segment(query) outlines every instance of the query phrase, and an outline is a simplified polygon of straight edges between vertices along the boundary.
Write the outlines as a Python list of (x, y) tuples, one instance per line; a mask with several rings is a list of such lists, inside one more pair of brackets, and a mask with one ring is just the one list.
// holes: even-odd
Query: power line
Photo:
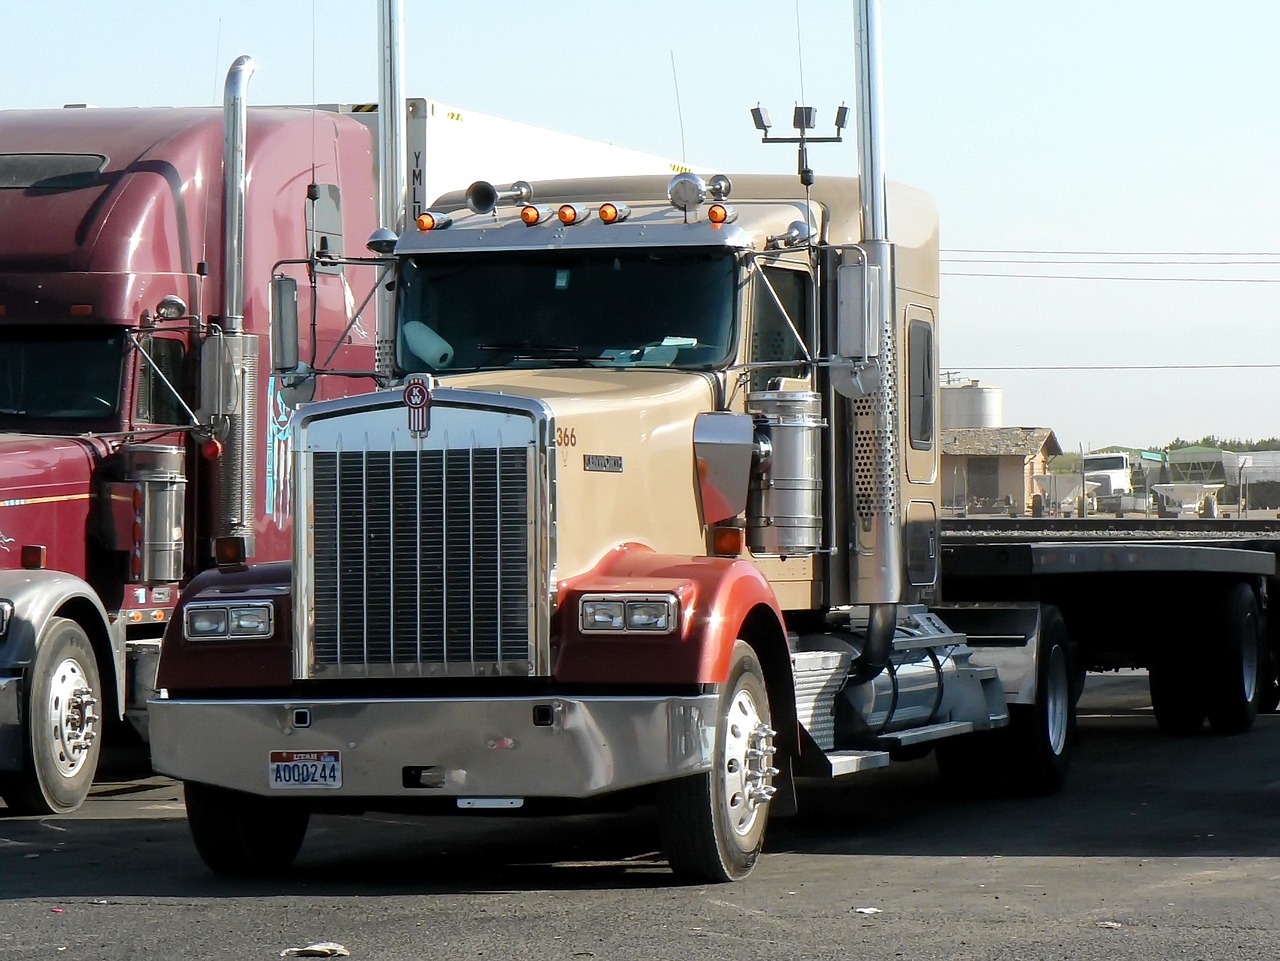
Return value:
[(1280, 363), (1236, 364), (1208, 364), (1126, 365), (1028, 365), (1006, 366), (973, 366), (961, 364), (947, 364), (955, 374), (964, 371), (1112, 371), (1201, 370), (1241, 370), (1280, 369)]
[(1273, 284), (1280, 283), (1280, 278), (1212, 278), (1190, 277), (1117, 276), (1095, 275), (1008, 273), (971, 272), (967, 271), (940, 271), (940, 276), (1016, 279), (1103, 281), (1158, 282), (1193, 283), (1228, 284)]
[(1076, 258), (1068, 259), (1028, 259), (967, 258), (941, 257), (941, 263), (962, 264), (1006, 265), (1012, 266), (1027, 265), (1069, 265), (1092, 266), (1149, 266), (1153, 265), (1168, 266), (1280, 266), (1280, 260), (1268, 260), (1248, 259), (1183, 261), (1150, 259), (1138, 260), (1092, 260)]
[(1274, 251), (1097, 251), (1075, 250), (1042, 250), (1003, 248), (944, 248), (939, 251), (943, 254), (986, 254), (1048, 256), (1123, 257), (1137, 256), (1222, 257), (1280, 257), (1280, 252)]

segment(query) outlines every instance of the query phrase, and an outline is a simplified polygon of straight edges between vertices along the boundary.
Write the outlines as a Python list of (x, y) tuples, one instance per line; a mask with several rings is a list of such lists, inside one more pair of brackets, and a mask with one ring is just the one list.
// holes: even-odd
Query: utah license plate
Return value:
[(269, 785), (271, 789), (291, 789), (340, 788), (342, 781), (341, 757), (339, 751), (271, 751), (269, 759)]

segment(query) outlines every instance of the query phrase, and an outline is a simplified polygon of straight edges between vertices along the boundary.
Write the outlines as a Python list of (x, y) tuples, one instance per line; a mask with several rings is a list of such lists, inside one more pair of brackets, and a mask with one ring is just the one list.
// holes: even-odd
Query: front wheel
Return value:
[(774, 753), (770, 708), (763, 673), (754, 650), (742, 639), (735, 642), (729, 674), (720, 691), (711, 771), (662, 784), (659, 796), (659, 816), (664, 849), (675, 874), (693, 880), (717, 883), (743, 879), (751, 872), (762, 849), (770, 801), (776, 790), (771, 781), (779, 773), (771, 764)]
[(305, 803), (287, 799), (266, 798), (193, 782), (184, 782), (184, 791), (188, 822), (198, 853), (207, 866), (217, 874), (244, 877), (260, 877), (280, 873), (291, 865), (301, 847), (308, 827), (310, 812)]
[(51, 618), (29, 671), (27, 754), (22, 771), (4, 775), (0, 791), (12, 814), (44, 815), (69, 813), (81, 807), (92, 785), (101, 751), (101, 718), (98, 707), (102, 689), (97, 662), (87, 634), (77, 622), (64, 618)]

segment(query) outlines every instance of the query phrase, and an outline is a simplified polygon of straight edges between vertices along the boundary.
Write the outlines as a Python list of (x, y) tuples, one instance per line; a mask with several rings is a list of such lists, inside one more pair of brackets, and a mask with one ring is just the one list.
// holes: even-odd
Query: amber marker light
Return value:
[(580, 223), (586, 220), (589, 215), (589, 208), (580, 208), (572, 204), (565, 204), (559, 207), (557, 215), (559, 220), (566, 225), (571, 225)]
[(598, 215), (603, 223), (609, 224), (625, 221), (630, 214), (630, 208), (623, 204), (618, 204), (607, 202), (599, 206)]
[(712, 205), (708, 209), (707, 214), (708, 220), (715, 224), (720, 224), (729, 223), (736, 219), (736, 211), (732, 208), (725, 205), (717, 203)]
[(442, 229), (449, 226), (452, 222), (451, 218), (444, 215), (430, 212), (426, 212), (416, 217), (416, 224), (419, 230), (424, 231), (430, 231), (436, 229)]
[(93, 315), (93, 308), (91, 304), (74, 304), (70, 306), (70, 315), (77, 317), (87, 317)]
[(739, 527), (725, 526), (713, 528), (712, 537), (712, 550), (715, 555), (722, 556), (739, 556), (744, 550), (744, 530)]
[(542, 219), (540, 211), (536, 206), (531, 205), (527, 205), (522, 208), (520, 216), (522, 221), (527, 225), (535, 225)]
[(20, 551), (20, 562), (23, 569), (34, 570), (45, 569), (47, 558), (46, 546), (42, 545), (23, 545)]

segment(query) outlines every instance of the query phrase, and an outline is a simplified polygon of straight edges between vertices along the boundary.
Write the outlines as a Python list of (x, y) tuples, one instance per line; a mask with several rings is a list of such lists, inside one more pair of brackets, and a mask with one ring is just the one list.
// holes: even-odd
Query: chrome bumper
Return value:
[[(445, 796), (462, 798), (531, 797), (583, 798), (709, 770), (716, 723), (716, 695), (688, 697), (636, 697), (335, 700), (206, 701), (159, 698), (149, 701), (151, 762), (158, 772), (177, 778), (263, 795), (282, 793), (292, 797), (403, 798)], [(272, 751), (340, 753), (341, 787), (273, 790), (268, 775)]]
[(25, 728), (22, 722), (22, 702), (23, 682), (20, 676), (0, 677), (0, 771), (18, 771), (24, 767), (26, 749)]

